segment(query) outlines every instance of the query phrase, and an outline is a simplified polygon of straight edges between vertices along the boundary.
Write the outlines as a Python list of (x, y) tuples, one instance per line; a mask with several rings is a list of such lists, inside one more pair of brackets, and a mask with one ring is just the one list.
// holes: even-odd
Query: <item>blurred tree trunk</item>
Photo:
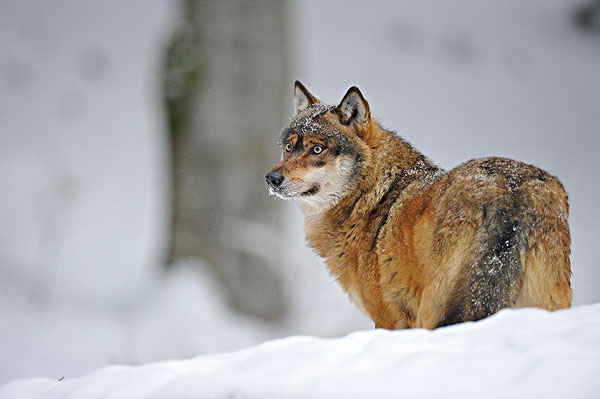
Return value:
[(189, 257), (207, 260), (226, 286), (233, 307), (272, 321), (283, 314), (286, 302), (281, 289), (279, 239), (276, 222), (280, 215), (280, 204), (268, 197), (264, 177), (273, 162), (272, 156), (277, 135), (287, 116), (286, 101), (291, 85), (286, 75), (285, 4), (280, 0), (265, 0), (246, 2), (189, 0), (182, 3), (183, 18), (168, 47), (163, 73), (165, 101), (169, 117), (172, 151), (172, 179), (173, 201), (170, 261)]

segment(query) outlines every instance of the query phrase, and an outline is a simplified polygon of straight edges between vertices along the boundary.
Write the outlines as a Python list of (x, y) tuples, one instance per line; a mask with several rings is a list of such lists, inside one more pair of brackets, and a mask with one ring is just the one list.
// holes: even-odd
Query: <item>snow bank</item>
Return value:
[(189, 357), (204, 353), (236, 350), (287, 334), (246, 315), (232, 311), (227, 304), (223, 288), (205, 265), (198, 262), (181, 261), (166, 275), (146, 276), (145, 284), (139, 284), (134, 295), (129, 300), (110, 306), (106, 304), (59, 302), (45, 310), (29, 309), (25, 312), (13, 308), (4, 300), (0, 292), (0, 320), (7, 320), (0, 327), (0, 385), (14, 379), (32, 376), (57, 377), (77, 377), (110, 364), (125, 364), (136, 365), (168, 359)]
[(462, 397), (600, 397), (600, 303), (552, 313), (538, 309), (505, 310), (490, 318), (476, 323), (466, 323), (433, 331), (419, 330), (392, 331), (384, 330), (362, 331), (337, 339), (296, 336), (267, 342), (241, 351), (203, 356), (188, 360), (162, 362), (137, 367), (115, 366), (107, 367), (82, 378), (61, 380), (33, 379), (15, 381), (0, 388), (0, 398), (162, 398), (166, 397), (189, 398), (283, 398), (332, 397), (357, 398), (454, 396)]

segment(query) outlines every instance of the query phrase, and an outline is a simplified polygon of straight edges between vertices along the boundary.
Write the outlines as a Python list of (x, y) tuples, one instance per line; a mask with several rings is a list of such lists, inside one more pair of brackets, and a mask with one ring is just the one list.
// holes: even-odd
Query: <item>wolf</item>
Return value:
[(540, 168), (510, 159), (497, 157), (470, 160), (448, 171), (442, 169), (394, 132), (384, 129), (371, 115), (369, 105), (357, 87), (351, 87), (337, 106), (324, 104), (296, 80), (294, 88), (295, 114), (281, 132), (282, 160), (265, 176), (270, 192), (284, 199), (297, 199), (305, 218), (305, 231), (308, 244), (325, 260), (330, 272), (360, 310), (374, 321), (375, 327), (388, 329), (419, 328), (433, 329), (462, 322), (480, 320), (504, 308), (537, 307), (553, 310), (570, 307), (571, 303), (570, 234), (568, 222), (568, 196), (559, 180)]

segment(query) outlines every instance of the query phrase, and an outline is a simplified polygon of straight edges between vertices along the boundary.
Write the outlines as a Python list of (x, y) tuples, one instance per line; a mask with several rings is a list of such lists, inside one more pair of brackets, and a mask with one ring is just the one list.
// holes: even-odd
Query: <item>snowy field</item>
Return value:
[[(367, 331), (374, 325), (351, 305), (320, 260), (305, 246), (300, 211), (288, 203), (286, 222), (289, 262), (282, 266), (291, 310), (281, 325), (268, 324), (230, 310), (218, 282), (198, 262), (165, 272), (161, 264), (168, 221), (167, 147), (158, 81), (161, 53), (179, 12), (171, 0), (96, 1), (92, 0), (0, 1), (0, 367), (0, 398), (162, 397), (307, 397), (426, 396), (442, 393), (457, 396), (600, 397), (599, 308), (600, 297), (600, 270), (596, 248), (600, 190), (597, 177), (600, 116), (599, 37), (578, 31), (570, 18), (579, 1), (485, 2), (409, 2), (305, 1), (292, 2), (289, 8), (291, 89), (296, 78), (327, 102), (338, 102), (349, 86), (358, 84), (376, 116), (446, 169), (471, 158), (492, 155), (506, 156), (538, 165), (561, 179), (570, 195), (574, 308), (552, 314), (537, 310), (506, 311), (488, 320), (434, 331)], [(273, 132), (273, 147), (265, 149), (265, 158), (278, 160), (277, 132)], [(208, 355), (215, 352), (233, 351), (286, 335), (291, 337), (236, 352)]]
[(506, 398), (600, 398), (600, 305), (589, 305), (552, 313), (537, 309), (505, 310), (485, 320), (428, 331), (420, 329), (399, 331), (377, 330), (356, 332), (341, 338), (327, 339), (305, 336), (294, 336), (268, 342), (236, 352), (200, 356), (193, 359), (161, 362), (137, 367), (110, 366), (80, 378), (19, 380), (0, 388), (0, 397), (4, 399), (157, 398), (394, 398), (407, 397)]

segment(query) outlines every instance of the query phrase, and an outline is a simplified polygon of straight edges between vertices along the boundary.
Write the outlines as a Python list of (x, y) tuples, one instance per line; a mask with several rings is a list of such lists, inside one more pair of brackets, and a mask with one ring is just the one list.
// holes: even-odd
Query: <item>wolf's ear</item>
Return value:
[(294, 104), (295, 114), (297, 114), (304, 110), (313, 104), (320, 102), (319, 100), (310, 93), (300, 81), (296, 80), (294, 87)]
[(362, 125), (369, 121), (370, 117), (370, 111), (369, 106), (359, 89), (355, 86), (352, 86), (346, 93), (340, 104), (336, 107), (335, 111), (340, 117), (341, 123), (347, 125), (353, 122)]

